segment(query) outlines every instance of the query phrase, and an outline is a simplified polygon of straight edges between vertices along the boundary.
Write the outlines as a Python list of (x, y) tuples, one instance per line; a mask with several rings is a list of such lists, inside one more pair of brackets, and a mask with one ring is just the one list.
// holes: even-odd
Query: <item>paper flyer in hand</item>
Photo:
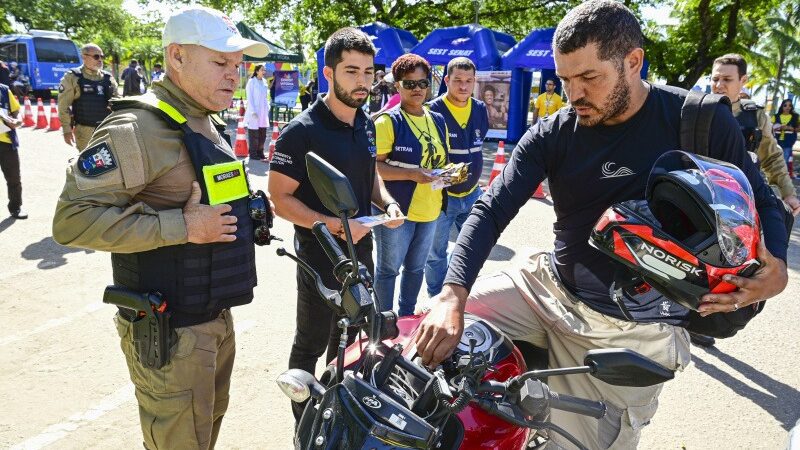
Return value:
[(4, 120), (10, 121), (12, 120), (10, 116), (9, 115), (7, 110), (3, 108), (0, 108), (0, 133), (5, 133), (10, 132), (11, 128), (7, 126)]
[(435, 169), (430, 172), (431, 175), (438, 178), (430, 184), (433, 190), (439, 190), (452, 185), (458, 184), (466, 180), (468, 173), (468, 165), (471, 163), (460, 163), (456, 164), (448, 164), (445, 168)]
[(385, 213), (372, 216), (365, 216), (354, 219), (359, 222), (363, 225), (370, 228), (380, 225), (393, 220), (400, 219), (405, 219), (405, 216), (397, 218), (392, 218)]

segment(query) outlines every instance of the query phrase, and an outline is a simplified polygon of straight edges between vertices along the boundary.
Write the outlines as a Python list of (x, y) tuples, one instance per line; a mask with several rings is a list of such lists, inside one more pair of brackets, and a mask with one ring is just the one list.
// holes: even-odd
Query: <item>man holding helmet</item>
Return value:
[[(235, 353), (235, 336), (230, 308), (252, 302), (256, 278), (254, 243), (263, 243), (269, 205), (265, 195), (251, 196), (244, 166), (217, 131), (210, 116), (228, 107), (238, 83), (243, 54), (262, 57), (268, 53), (267, 45), (242, 38), (231, 20), (217, 10), (192, 6), (168, 18), (162, 35), (166, 76), (153, 84), (151, 94), (112, 101), (113, 112), (95, 131), (86, 149), (68, 166), (66, 184), (57, 205), (53, 226), (53, 239), (64, 245), (111, 252), (115, 289), (107, 289), (104, 300), (122, 307), (114, 318), (138, 403), (145, 448), (213, 448), (228, 405), (230, 382)], [(125, 293), (126, 298), (147, 297), (144, 307), (123, 306), (111, 293)], [(142, 331), (141, 324), (154, 323), (159, 326)], [(150, 358), (155, 345), (156, 359)]]
[[(654, 86), (639, 78), (644, 58), (642, 29), (634, 15), (623, 4), (609, 0), (591, 0), (576, 7), (563, 18), (555, 32), (553, 43), (556, 72), (572, 105), (539, 122), (524, 135), (499, 178), (476, 203), (459, 236), (441, 295), (433, 300), (431, 311), (422, 323), (415, 343), (424, 363), (435, 366), (447, 356), (462, 338), (464, 310), (492, 321), (513, 339), (520, 339), (549, 350), (549, 365), (558, 367), (581, 365), (586, 349), (624, 347), (632, 349), (673, 370), (685, 368), (689, 361), (689, 341), (683, 327), (689, 322), (690, 310), (651, 289), (646, 300), (615, 288), (617, 269), (622, 266), (588, 244), (592, 229), (611, 204), (643, 198), (654, 162), (668, 151), (680, 148), (680, 115), (687, 92), (666, 86)], [(709, 139), (709, 156), (739, 166), (753, 188), (756, 205), (766, 240), (756, 248), (761, 267), (752, 276), (726, 275), (724, 280), (739, 288), (736, 292), (706, 294), (699, 305), (700, 316), (742, 309), (782, 292), (787, 282), (786, 254), (787, 238), (777, 200), (744, 150), (743, 138), (727, 105), (716, 107)], [(550, 418), (589, 448), (635, 448), (641, 430), (655, 414), (661, 385), (644, 388), (612, 386), (582, 374), (548, 379), (553, 391), (606, 402), (609, 414), (601, 420), (553, 410)], [(556, 216), (554, 254), (543, 252), (533, 254), (526, 265), (474, 282), (497, 238), (545, 177), (549, 178)], [(552, 442), (566, 448), (574, 448), (566, 439), (551, 434)], [(623, 301), (633, 320), (625, 315), (619, 303)]]

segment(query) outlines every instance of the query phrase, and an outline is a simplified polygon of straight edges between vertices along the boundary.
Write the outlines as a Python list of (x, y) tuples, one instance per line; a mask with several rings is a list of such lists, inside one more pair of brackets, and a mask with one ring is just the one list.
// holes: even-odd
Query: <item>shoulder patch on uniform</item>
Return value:
[(59, 84), (59, 88), (58, 89), (59, 93), (63, 93), (64, 92), (64, 88), (63, 84)]
[(101, 142), (83, 151), (80, 155), (76, 165), (79, 171), (86, 177), (96, 177), (105, 173), (109, 172), (118, 168), (115, 158), (106, 142)]

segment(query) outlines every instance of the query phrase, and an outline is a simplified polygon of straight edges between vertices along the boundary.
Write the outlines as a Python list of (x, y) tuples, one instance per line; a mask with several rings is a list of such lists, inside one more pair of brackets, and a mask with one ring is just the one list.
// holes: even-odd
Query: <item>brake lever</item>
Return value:
[(328, 302), (327, 304), (338, 313), (341, 313), (342, 305), (342, 299), (339, 293), (324, 286), (320, 276), (310, 265), (296, 256), (288, 252), (282, 247), (276, 250), (277, 256), (286, 256), (290, 258), (310, 276), (314, 279), (317, 292), (322, 297)]

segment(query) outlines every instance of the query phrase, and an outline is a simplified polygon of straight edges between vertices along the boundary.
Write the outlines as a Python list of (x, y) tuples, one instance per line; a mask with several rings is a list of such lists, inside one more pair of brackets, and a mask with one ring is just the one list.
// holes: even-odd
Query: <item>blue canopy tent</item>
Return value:
[[(381, 22), (376, 22), (369, 24), (357, 27), (368, 35), (377, 49), (377, 53), (374, 61), (376, 66), (381, 66), (388, 67), (400, 56), (410, 51), (418, 42), (417, 38), (411, 33), (405, 30), (393, 27)], [(318, 79), (319, 92), (324, 92), (328, 91), (328, 87), (327, 80), (323, 77), (324, 57), (324, 47), (315, 52), (318, 66), (318, 71), (317, 75)]]
[(535, 30), (502, 56), (502, 69), (512, 71), (507, 135), (506, 139), (511, 142), (517, 142), (527, 128), (527, 118), (532, 80), (532, 69), (542, 70), (542, 75), (540, 79), (540, 92), (544, 92), (544, 83), (549, 78), (556, 80), (556, 89), (560, 94), (561, 90), (560, 82), (555, 75), (555, 66), (551, 48), (551, 44), (555, 28)]
[[(515, 39), (510, 35), (472, 24), (438, 29), (433, 31), (410, 51), (423, 57), (432, 65), (446, 66), (451, 59), (460, 56), (467, 57), (474, 62), (478, 70), (499, 70), (501, 56), (516, 43)], [(439, 90), (440, 95), (445, 89), (443, 82)]]
[[(552, 41), (555, 28), (548, 28), (535, 30), (502, 56), (501, 69), (512, 71), (507, 136), (507, 140), (511, 142), (517, 142), (527, 129), (527, 119), (532, 79), (532, 70), (541, 70), (539, 92), (544, 92), (544, 85), (549, 78), (556, 81), (556, 92), (561, 93), (561, 82), (555, 75), (555, 64), (552, 52)], [(645, 59), (641, 73), (642, 79), (646, 78), (649, 62)]]

